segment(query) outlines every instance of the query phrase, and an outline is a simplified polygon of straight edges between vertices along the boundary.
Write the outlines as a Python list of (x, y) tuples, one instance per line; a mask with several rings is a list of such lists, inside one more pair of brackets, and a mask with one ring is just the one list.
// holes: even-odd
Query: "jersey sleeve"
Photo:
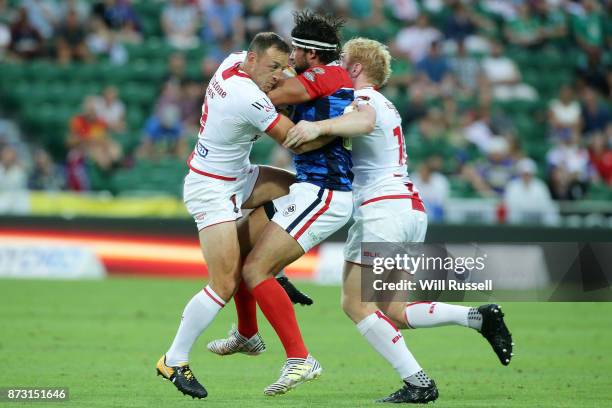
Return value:
[(375, 108), (375, 105), (374, 100), (370, 94), (369, 96), (367, 92), (359, 91), (355, 91), (355, 96), (354, 103), (358, 106), (360, 106), (367, 105), (372, 107)]
[(242, 115), (246, 121), (260, 131), (266, 132), (273, 128), (280, 119), (280, 115), (268, 97), (262, 92), (249, 98), (245, 98), (245, 101), (242, 105)]
[(353, 88), (347, 73), (341, 67), (331, 66), (317, 66), (309, 69), (296, 77), (300, 81), (307, 91), (312, 100), (313, 99), (330, 95), (341, 88)]

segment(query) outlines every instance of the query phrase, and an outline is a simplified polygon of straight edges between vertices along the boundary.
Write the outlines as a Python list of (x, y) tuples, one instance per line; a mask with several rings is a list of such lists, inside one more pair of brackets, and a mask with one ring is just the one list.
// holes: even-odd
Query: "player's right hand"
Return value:
[(320, 134), (320, 130), (319, 126), (315, 123), (307, 121), (302, 120), (292, 128), (289, 130), (283, 146), (289, 149), (296, 148), (306, 143), (316, 139)]

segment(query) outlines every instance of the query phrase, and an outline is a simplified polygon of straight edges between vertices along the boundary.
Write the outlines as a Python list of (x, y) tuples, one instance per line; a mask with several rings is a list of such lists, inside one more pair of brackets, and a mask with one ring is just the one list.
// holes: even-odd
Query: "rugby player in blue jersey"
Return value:
[[(341, 138), (317, 139), (321, 147), (295, 155), (296, 183), (291, 185), (289, 194), (274, 200), (261, 209), (256, 210), (247, 221), (256, 223), (257, 218), (266, 216), (271, 220), (259, 236), (255, 245), (244, 261), (242, 275), (244, 284), (235, 296), (239, 319), (238, 330), (231, 332), (229, 338), (211, 342), (208, 347), (213, 352), (224, 355), (235, 353), (258, 354), (266, 349), (257, 331), (255, 301), (272, 326), (284, 346), (287, 358), (279, 379), (264, 390), (265, 395), (278, 395), (319, 376), (323, 369), (309, 352), (304, 343), (290, 299), (274, 276), (282, 269), (346, 224), (352, 215), (352, 162), (349, 148)], [(341, 46), (338, 32), (343, 22), (333, 17), (303, 11), (295, 14), (295, 26), (292, 32), (293, 51), (291, 57), (298, 76), (288, 79), (267, 94), (274, 105), (295, 105), (293, 121), (307, 120), (316, 121), (340, 116), (354, 100), (353, 84), (339, 61)]]

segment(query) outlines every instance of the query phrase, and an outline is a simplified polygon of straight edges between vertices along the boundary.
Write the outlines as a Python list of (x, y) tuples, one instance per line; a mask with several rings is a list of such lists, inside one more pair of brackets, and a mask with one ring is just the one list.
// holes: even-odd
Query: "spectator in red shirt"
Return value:
[(69, 162), (79, 156), (91, 159), (100, 169), (109, 170), (121, 157), (122, 152), (120, 147), (107, 133), (108, 128), (105, 122), (96, 115), (96, 101), (94, 97), (88, 95), (83, 104), (83, 112), (70, 119), (70, 133), (68, 137), (67, 144), (70, 150), (69, 157)]
[(605, 183), (612, 186), (612, 137), (606, 137), (601, 133), (593, 135), (589, 152), (590, 159), (599, 176)]

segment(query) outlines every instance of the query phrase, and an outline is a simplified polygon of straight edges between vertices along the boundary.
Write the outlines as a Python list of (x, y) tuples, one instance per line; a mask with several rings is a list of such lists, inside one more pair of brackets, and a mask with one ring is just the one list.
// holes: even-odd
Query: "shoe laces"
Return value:
[(294, 376), (301, 376), (306, 369), (308, 368), (305, 363), (292, 363), (286, 362), (282, 368), (280, 374), (281, 378), (290, 378)]
[(187, 365), (183, 367), (182, 367), (181, 371), (184, 377), (189, 381), (190, 381), (194, 380), (194, 376), (189, 366)]

